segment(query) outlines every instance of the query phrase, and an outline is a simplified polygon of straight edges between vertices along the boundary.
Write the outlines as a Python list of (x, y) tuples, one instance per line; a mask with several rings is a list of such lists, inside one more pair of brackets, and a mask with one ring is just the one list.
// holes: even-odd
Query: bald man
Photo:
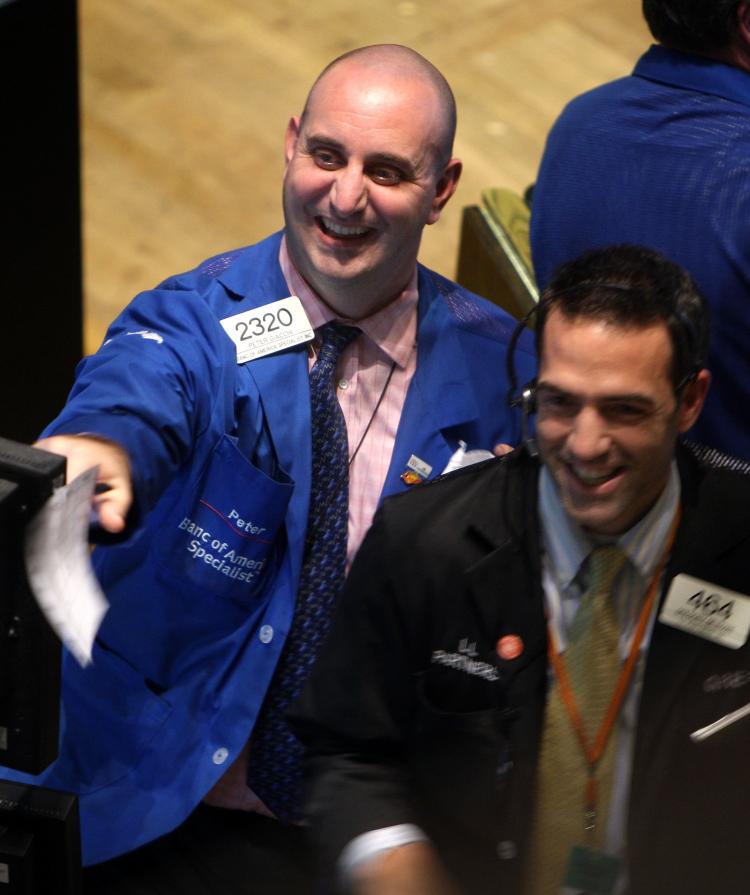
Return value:
[[(290, 119), (285, 137), (284, 230), (257, 244), (215, 257), (135, 298), (110, 328), (101, 349), (82, 364), (68, 404), (44, 434), (41, 446), (68, 456), (68, 475), (98, 464), (100, 484), (94, 507), (108, 543), (94, 551), (94, 566), (111, 603), (87, 669), (67, 658), (64, 673), (65, 726), (59, 760), (41, 777), (43, 784), (80, 793), (83, 853), (89, 893), (304, 892), (309, 878), (301, 831), (300, 747), (285, 725), (284, 712), (313, 663), (346, 570), (383, 496), (413, 488), (441, 473), (454, 453), (517, 440), (516, 422), (505, 408), (507, 343), (514, 322), (501, 311), (416, 263), (422, 230), (437, 221), (456, 188), (462, 165), (452, 154), (456, 109), (449, 86), (431, 63), (406, 47), (387, 45), (357, 49), (330, 64), (314, 84), (301, 116)], [(515, 357), (519, 375), (531, 377), (531, 352)]]

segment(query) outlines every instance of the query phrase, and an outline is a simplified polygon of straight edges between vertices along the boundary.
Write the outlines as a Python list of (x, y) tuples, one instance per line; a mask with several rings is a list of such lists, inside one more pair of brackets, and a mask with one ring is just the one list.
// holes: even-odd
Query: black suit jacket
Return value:
[[(531, 818), (534, 781), (548, 679), (537, 514), (538, 465), (521, 450), (502, 460), (491, 460), (385, 502), (354, 564), (335, 628), (293, 717), (299, 735), (309, 743), (312, 786), (310, 805), (313, 827), (329, 867), (352, 837), (368, 830), (413, 821), (427, 831), (465, 892), (477, 895), (515, 892)], [(750, 645), (733, 650), (656, 623), (648, 653), (636, 737), (628, 826), (628, 868), (632, 895), (705, 893), (735, 895), (746, 890), (750, 859), (750, 716), (697, 745), (688, 734), (750, 701)], [(750, 593), (750, 477), (709, 468), (681, 451), (682, 519), (664, 583), (681, 571), (743, 593)], [(495, 651), (499, 639), (511, 633), (521, 638), (524, 650), (513, 660), (502, 660)]]

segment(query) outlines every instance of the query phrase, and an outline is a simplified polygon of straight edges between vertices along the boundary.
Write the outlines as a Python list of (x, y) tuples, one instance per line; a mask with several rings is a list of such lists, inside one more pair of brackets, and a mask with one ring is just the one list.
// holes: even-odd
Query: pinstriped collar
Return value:
[(633, 72), (634, 76), (720, 98), (733, 101), (750, 107), (750, 74), (735, 66), (715, 60), (674, 50), (662, 46), (654, 45), (638, 61)]

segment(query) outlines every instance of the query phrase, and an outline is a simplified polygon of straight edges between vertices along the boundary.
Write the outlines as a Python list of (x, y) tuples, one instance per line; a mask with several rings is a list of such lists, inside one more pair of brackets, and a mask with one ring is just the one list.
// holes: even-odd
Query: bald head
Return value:
[(436, 223), (455, 190), (461, 171), (461, 161), (451, 157), (455, 115), (452, 93), (439, 72), (419, 54), (402, 46), (384, 45), (355, 50), (336, 60), (319, 76), (309, 94), (302, 117), (290, 119), (285, 139), (286, 166), (283, 192), (286, 245), (296, 269), (319, 296), (341, 316), (361, 320), (400, 296), (414, 275), (423, 227)]
[(434, 134), (428, 135), (435, 146), (437, 166), (446, 165), (452, 155), (457, 120), (455, 99), (449, 84), (437, 68), (424, 57), (411, 48), (396, 44), (379, 44), (354, 49), (336, 58), (324, 68), (312, 86), (308, 94), (302, 116), (304, 120), (320, 86), (335, 70), (339, 75), (341, 67), (347, 68), (353, 77), (364, 77), (374, 83), (411, 80), (422, 83), (432, 91), (435, 97), (437, 113)]

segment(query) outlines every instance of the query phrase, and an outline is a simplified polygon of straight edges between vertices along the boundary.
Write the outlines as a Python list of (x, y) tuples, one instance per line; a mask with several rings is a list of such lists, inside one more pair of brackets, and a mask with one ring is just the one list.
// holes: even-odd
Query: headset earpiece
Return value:
[(536, 411), (536, 379), (532, 379), (524, 386), (521, 392), (519, 402), (521, 407), (522, 413), (526, 416), (534, 414)]

